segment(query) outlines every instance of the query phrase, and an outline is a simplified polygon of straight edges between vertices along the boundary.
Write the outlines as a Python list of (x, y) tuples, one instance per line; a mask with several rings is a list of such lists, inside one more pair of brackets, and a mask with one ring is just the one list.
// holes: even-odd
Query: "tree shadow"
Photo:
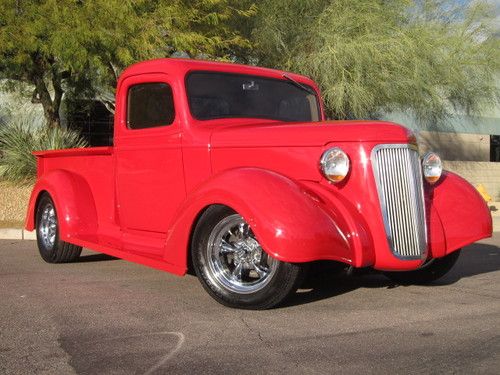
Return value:
[[(381, 288), (390, 289), (407, 286), (391, 281), (380, 272), (370, 269), (362, 269), (354, 270), (351, 274), (334, 262), (319, 262), (313, 264), (302, 286), (282, 307), (287, 307), (305, 304), (345, 294), (360, 288)], [(450, 272), (435, 282), (427, 285), (429, 287), (454, 284), (461, 279), (478, 275), (494, 272), (500, 270), (500, 248), (489, 244), (474, 244), (463, 250), (457, 262)]]

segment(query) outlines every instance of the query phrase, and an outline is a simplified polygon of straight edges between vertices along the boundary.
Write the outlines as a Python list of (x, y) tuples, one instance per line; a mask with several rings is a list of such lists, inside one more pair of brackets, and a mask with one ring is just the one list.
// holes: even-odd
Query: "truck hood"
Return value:
[(322, 146), (331, 142), (364, 142), (405, 143), (413, 140), (413, 133), (405, 127), (394, 123), (379, 121), (326, 121), (322, 122), (300, 123), (254, 123), (214, 127), (211, 137), (211, 146), (216, 148), (235, 147), (260, 147)]

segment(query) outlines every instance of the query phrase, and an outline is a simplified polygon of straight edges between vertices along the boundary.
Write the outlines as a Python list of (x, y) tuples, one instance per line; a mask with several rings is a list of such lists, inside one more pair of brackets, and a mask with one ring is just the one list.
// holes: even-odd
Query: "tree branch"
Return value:
[[(49, 127), (56, 127), (60, 125), (60, 120), (58, 111), (59, 107), (55, 108), (54, 104), (60, 105), (60, 102), (62, 94), (62, 87), (56, 81), (57, 90), (54, 86), (55, 93), (56, 92), (54, 101), (59, 94), (58, 103), (55, 103), (52, 99), (44, 79), (44, 76), (46, 72), (47, 62), (39, 52), (32, 53), (33, 67), (30, 76), (30, 80), (36, 86), (32, 98), (33, 99), (42, 105), (45, 118)], [(57, 93), (58, 89), (60, 93)]]
[(108, 64), (108, 69), (111, 74), (113, 78), (112, 86), (116, 87), (118, 80), (118, 73), (116, 69), (111, 61), (108, 61), (107, 66)]
[(36, 87), (33, 91), (31, 101), (31, 103), (36, 104), (40, 104), (41, 102), (40, 98), (38, 94), (37, 88)]
[(57, 69), (53, 63), (52, 68), (52, 83), (54, 91), (53, 109), (54, 113), (59, 114), (59, 111), (63, 94), (62, 84), (62, 80), (60, 75), (57, 71)]

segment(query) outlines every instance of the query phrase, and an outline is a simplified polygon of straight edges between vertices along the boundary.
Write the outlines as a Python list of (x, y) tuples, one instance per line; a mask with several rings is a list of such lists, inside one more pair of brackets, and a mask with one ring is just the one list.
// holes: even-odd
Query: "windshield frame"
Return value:
[[(199, 73), (233, 76), (243, 76), (245, 77), (264, 80), (281, 82), (286, 84), (290, 84), (297, 87), (292, 81), (282, 76), (280, 78), (276, 77), (271, 77), (264, 75), (225, 71), (201, 69), (199, 70), (191, 70), (185, 74), (184, 82), (186, 97), (190, 115), (194, 120), (204, 122), (216, 120), (237, 119), (256, 119), (280, 122), (293, 122), (302, 123), (306, 121), (299, 120), (293, 121), (265, 116), (232, 115), (226, 115), (217, 117), (205, 118), (200, 118), (196, 117), (192, 110), (189, 90), (188, 87), (188, 80), (191, 75)], [(318, 120), (310, 120), (310, 122), (320, 122), (323, 118), (320, 95), (315, 87), (309, 84), (295, 78), (294, 79), (307, 89), (310, 90), (309, 95), (314, 95), (316, 103), (317, 113)]]

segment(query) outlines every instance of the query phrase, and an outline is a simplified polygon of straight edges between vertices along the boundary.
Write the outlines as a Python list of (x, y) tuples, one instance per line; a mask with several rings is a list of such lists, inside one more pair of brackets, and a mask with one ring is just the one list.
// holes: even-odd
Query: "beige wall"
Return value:
[(450, 133), (421, 131), (418, 135), (419, 146), (422, 152), (424, 153), (430, 150), (437, 152), (443, 160), (481, 161), (490, 161), (490, 136), (481, 134)]
[(466, 179), (474, 186), (481, 184), (485, 187), (487, 192), (492, 196), (493, 201), (500, 202), (500, 163), (489, 162), (490, 158), (490, 138), (488, 135), (476, 134), (454, 133), (420, 131), (418, 135), (419, 147), (422, 154), (431, 150), (437, 152), (444, 161), (444, 168), (456, 173)]

